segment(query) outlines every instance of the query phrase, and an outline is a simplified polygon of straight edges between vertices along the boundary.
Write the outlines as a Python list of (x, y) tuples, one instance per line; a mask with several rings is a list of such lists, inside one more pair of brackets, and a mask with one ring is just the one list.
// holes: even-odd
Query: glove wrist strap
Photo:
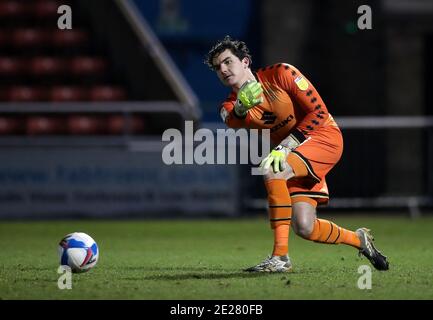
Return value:
[(306, 140), (306, 138), (304, 134), (300, 131), (296, 129), (291, 133), (291, 134), (280, 143), (281, 145), (290, 149), (290, 150), (294, 150), (296, 148), (302, 143)]

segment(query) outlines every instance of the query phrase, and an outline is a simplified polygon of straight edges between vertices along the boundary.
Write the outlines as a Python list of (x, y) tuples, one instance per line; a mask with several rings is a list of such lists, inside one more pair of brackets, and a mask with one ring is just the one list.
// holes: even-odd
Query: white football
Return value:
[(79, 232), (75, 232), (65, 236), (59, 243), (59, 247), (60, 265), (70, 266), (72, 272), (76, 273), (85, 272), (93, 268), (97, 263), (99, 256), (99, 249), (97, 244), (92, 237), (85, 233)]

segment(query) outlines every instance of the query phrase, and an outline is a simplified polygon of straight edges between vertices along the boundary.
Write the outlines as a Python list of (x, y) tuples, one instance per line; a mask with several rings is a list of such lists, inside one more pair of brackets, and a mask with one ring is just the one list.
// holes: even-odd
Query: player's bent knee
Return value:
[(304, 202), (293, 203), (293, 211), (291, 224), (296, 234), (304, 238), (308, 239), (313, 232), (315, 220), (316, 220), (316, 216), (315, 207), (308, 203)]
[(314, 223), (310, 223), (309, 221), (296, 221), (295, 224), (293, 220), (292, 222), (292, 225), (294, 230), (297, 235), (303, 238), (309, 238), (313, 231), (314, 225)]

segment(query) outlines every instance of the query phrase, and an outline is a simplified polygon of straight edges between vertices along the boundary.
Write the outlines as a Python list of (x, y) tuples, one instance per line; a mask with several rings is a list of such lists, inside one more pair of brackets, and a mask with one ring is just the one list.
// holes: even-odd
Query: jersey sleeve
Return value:
[(221, 117), (228, 127), (233, 128), (244, 128), (248, 126), (247, 123), (248, 123), (249, 113), (244, 117), (240, 117), (235, 113), (234, 108), (234, 101), (233, 101), (229, 98), (221, 104), (219, 111)]
[(287, 64), (283, 64), (283, 67), (280, 67), (277, 75), (278, 81), (283, 89), (287, 91), (290, 96), (303, 111), (306, 114), (296, 128), (305, 135), (309, 135), (319, 128), (325, 123), (329, 116), (328, 109), (317, 91), (307, 78), (297, 69), (293, 66)]

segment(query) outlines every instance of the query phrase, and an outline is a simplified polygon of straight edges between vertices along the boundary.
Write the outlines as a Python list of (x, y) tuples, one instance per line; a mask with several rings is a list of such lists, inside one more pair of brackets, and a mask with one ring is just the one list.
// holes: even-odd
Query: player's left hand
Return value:
[(266, 173), (270, 168), (272, 166), (274, 174), (275, 173), (282, 172), (287, 167), (287, 163), (286, 161), (287, 157), (290, 152), (290, 149), (281, 145), (280, 145), (271, 151), (271, 152), (266, 158), (262, 160), (259, 167)]
[(263, 98), (260, 95), (264, 92), (260, 83), (256, 81), (248, 80), (239, 90), (237, 96), (238, 100), (242, 103), (243, 107), (247, 109), (247, 110), (263, 102)]

